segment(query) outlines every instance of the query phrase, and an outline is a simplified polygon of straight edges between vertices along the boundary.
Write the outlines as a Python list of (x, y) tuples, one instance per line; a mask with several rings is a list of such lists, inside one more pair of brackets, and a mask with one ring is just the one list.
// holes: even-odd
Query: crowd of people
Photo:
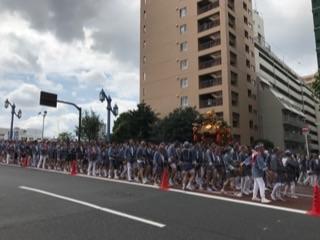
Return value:
[[(163, 143), (155, 144), (142, 141), (138, 143), (131, 140), (124, 144), (91, 142), (79, 144), (71, 141), (45, 141), (0, 141), (0, 162), (7, 164), (18, 164), (31, 167), (64, 171), (70, 171), (71, 161), (77, 160), (78, 171), (83, 174), (139, 182), (143, 184), (150, 184), (159, 185), (164, 168), (169, 170), (169, 186), (174, 187), (180, 187), (184, 190), (193, 191), (219, 192), (223, 194), (232, 194), (238, 197), (252, 196), (252, 200), (267, 203), (271, 201), (285, 201), (285, 197), (297, 198), (295, 190), (296, 184), (314, 185), (320, 180), (320, 155), (312, 155), (308, 157), (300, 154), (294, 154), (289, 150), (284, 151), (277, 148), (267, 150), (262, 144), (258, 144), (253, 148), (236, 144), (223, 147), (212, 144), (197, 143), (193, 144), (188, 142), (180, 143), (176, 142), (168, 144)], [(270, 196), (271, 200), (267, 199), (266, 194), (267, 189), (271, 192)]]

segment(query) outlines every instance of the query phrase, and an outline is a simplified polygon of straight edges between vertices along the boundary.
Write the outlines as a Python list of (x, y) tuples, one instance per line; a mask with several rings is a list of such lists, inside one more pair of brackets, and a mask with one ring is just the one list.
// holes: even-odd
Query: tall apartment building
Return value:
[(296, 151), (305, 151), (306, 142), (305, 137), (302, 133), (302, 128), (309, 128), (308, 141), (310, 152), (318, 152), (319, 148), (319, 138), (320, 134), (318, 125), (316, 124), (319, 120), (319, 101), (313, 95), (311, 90), (298, 74), (297, 74), (273, 53), (270, 46), (265, 41), (263, 26), (263, 20), (255, 10), (253, 14), (254, 24), (256, 72), (258, 81), (258, 102), (260, 130), (259, 135), (263, 138), (271, 140), (277, 146), (283, 149), (290, 149)]
[(312, 8), (314, 23), (315, 39), (316, 43), (316, 47), (318, 63), (318, 69), (320, 69), (320, 0), (312, 0)]
[(141, 48), (140, 55), (140, 100), (151, 106), (160, 116), (164, 116), (176, 108), (180, 107), (191, 106), (202, 112), (213, 110), (231, 126), (234, 138), (244, 144), (251, 144), (257, 137), (258, 130), (255, 76), (255, 68), (252, 15), (252, 0), (141, 0)]

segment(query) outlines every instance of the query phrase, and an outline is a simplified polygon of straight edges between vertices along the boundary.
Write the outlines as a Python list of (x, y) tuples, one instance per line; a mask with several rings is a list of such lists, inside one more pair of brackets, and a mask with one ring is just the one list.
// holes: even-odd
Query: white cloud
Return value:
[(30, 108), (34, 108), (38, 106), (39, 105), (40, 93), (40, 89), (34, 85), (30, 84), (26, 84), (24, 83), (16, 89), (8, 94), (8, 95), (5, 97), (9, 99), (9, 101), (13, 102), (18, 106), (16, 107)]
[(274, 52), (299, 74), (304, 75), (315, 73), (317, 69), (316, 51), (313, 26), (313, 20), (311, 2), (310, 0), (255, 0), (257, 3), (257, 8), (264, 18), (266, 39), (271, 45)]
[[(41, 117), (36, 115), (43, 107), (39, 106), (39, 96), (41, 90), (59, 93), (63, 91), (69, 91), (71, 96), (80, 99), (87, 99), (87, 95), (79, 95), (76, 88), (81, 87), (85, 89), (94, 89), (103, 87), (111, 91), (115, 98), (114, 102), (118, 103), (120, 112), (134, 108), (136, 104), (135, 100), (124, 100), (119, 98), (130, 99), (137, 99), (138, 93), (138, 69), (129, 65), (125, 65), (115, 58), (112, 52), (106, 53), (92, 49), (95, 42), (92, 36), (99, 29), (89, 28), (83, 28), (85, 38), (81, 40), (77, 39), (70, 42), (63, 42), (55, 36), (53, 32), (35, 30), (29, 22), (16, 12), (1, 12), (0, 17), (0, 48), (4, 50), (0, 56), (0, 76), (10, 73), (32, 74), (34, 78), (27, 83), (20, 79), (0, 78), (0, 86), (3, 93), (0, 98), (1, 102), (8, 98), (23, 110), (23, 118), (15, 121), (15, 126), (26, 128), (41, 128), (42, 124)], [(57, 109), (48, 109), (48, 115), (46, 119), (46, 136), (56, 136), (63, 131), (73, 131), (78, 122), (78, 112), (71, 107), (59, 104)], [(106, 122), (106, 113), (105, 106), (97, 101), (93, 101), (83, 105), (84, 109), (97, 111)], [(51, 73), (63, 76), (74, 77), (63, 79), (63, 81), (73, 81), (71, 85), (74, 85), (74, 80), (79, 82), (73, 89), (66, 89), (64, 84), (48, 78)], [(7, 127), (10, 114), (0, 119), (0, 126)], [(0, 107), (0, 114), (7, 114)]]

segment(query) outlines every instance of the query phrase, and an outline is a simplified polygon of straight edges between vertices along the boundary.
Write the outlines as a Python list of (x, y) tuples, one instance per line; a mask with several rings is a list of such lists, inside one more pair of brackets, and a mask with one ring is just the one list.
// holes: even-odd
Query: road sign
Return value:
[(40, 93), (40, 105), (48, 106), (51, 107), (55, 107), (56, 109), (57, 105), (57, 94), (50, 93), (42, 91)]
[(303, 129), (302, 127), (302, 131), (304, 134), (309, 133), (309, 128), (308, 127), (304, 127)]

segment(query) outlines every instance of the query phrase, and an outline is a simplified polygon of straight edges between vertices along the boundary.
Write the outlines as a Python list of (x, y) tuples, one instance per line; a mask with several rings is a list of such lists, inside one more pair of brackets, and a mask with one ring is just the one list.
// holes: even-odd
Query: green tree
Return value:
[(58, 140), (63, 141), (68, 141), (72, 139), (73, 138), (72, 133), (68, 132), (63, 132), (58, 135)]
[(116, 141), (121, 142), (125, 141), (131, 138), (133, 134), (132, 133), (132, 125), (131, 127), (132, 120), (132, 116), (130, 111), (122, 113), (121, 113), (115, 122), (113, 128), (112, 140)]
[[(81, 130), (81, 138), (89, 141), (94, 140), (98, 140), (99, 136), (99, 132), (103, 124), (103, 122), (98, 114), (91, 110), (90, 112), (86, 111), (85, 111), (83, 116), (81, 120), (82, 127)], [(79, 129), (76, 126), (76, 135), (78, 136)]]
[(131, 138), (137, 140), (149, 140), (151, 137), (153, 126), (158, 119), (156, 113), (152, 110), (150, 106), (149, 106), (144, 103), (137, 104), (137, 109), (133, 110), (120, 114), (119, 118), (115, 121), (113, 129), (113, 139), (116, 141), (125, 141)]
[(201, 118), (200, 114), (194, 109), (196, 108), (189, 107), (185, 108), (180, 108), (176, 109), (163, 119), (161, 120), (154, 126), (155, 128), (154, 132), (158, 141), (172, 142), (173, 141), (192, 141), (193, 133), (192, 128), (192, 124), (197, 121)]
[(315, 82), (313, 82), (312, 87), (314, 91), (315, 96), (318, 98), (320, 98), (320, 71), (317, 75), (316, 73), (315, 80)]

